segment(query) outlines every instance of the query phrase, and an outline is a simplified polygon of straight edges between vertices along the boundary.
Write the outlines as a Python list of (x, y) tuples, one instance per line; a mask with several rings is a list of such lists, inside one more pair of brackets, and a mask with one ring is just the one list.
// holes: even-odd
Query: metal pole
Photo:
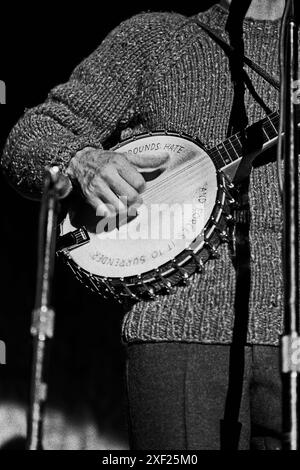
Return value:
[(296, 112), (296, 103), (294, 97), (294, 85), (298, 77), (298, 28), (295, 16), (295, 1), (287, 0), (281, 28), (281, 49), (280, 53), (281, 75), (281, 128), (284, 132), (285, 136), (283, 145), (279, 146), (283, 151), (284, 171), (283, 198), (283, 212), (284, 216), (283, 235), (283, 269), (284, 291), (284, 331), (281, 341), (283, 399), (283, 448), (287, 450), (299, 450), (299, 382), (300, 360), (299, 311), (299, 222), (298, 218), (299, 208), (299, 199), (298, 153), (299, 155)]
[(30, 404), (28, 413), (27, 430), (27, 443), (26, 448), (29, 450), (38, 450), (42, 449), (42, 431), (44, 408), (47, 398), (47, 384), (45, 378), (45, 368), (46, 354), (48, 350), (49, 340), (53, 337), (55, 312), (51, 306), (52, 298), (52, 285), (54, 269), (56, 242), (56, 232), (58, 212), (58, 199), (65, 197), (69, 192), (67, 179), (59, 172), (59, 167), (53, 167), (47, 170), (45, 181), (44, 192), (41, 206), (39, 226), (39, 235), (37, 281), (35, 305), (32, 315), (31, 333), (33, 337), (33, 353)]

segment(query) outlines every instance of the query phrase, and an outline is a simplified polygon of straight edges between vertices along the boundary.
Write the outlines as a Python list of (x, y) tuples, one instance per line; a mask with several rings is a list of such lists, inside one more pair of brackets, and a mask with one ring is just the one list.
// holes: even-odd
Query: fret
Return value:
[(218, 148), (216, 147), (213, 148), (208, 151), (217, 168), (221, 168), (227, 165), (223, 158), (222, 154)]
[(262, 130), (266, 137), (267, 141), (271, 140), (270, 139), (264, 126), (263, 124), (262, 126)]
[(230, 154), (230, 153), (226, 147), (226, 143), (228, 142), (228, 139), (226, 140), (222, 143), (223, 147), (225, 150), (225, 156), (223, 158), (225, 159), (226, 163), (230, 163), (232, 162), (232, 158)]
[(243, 146), (240, 138), (239, 137), (240, 133), (236, 133), (238, 134), (235, 134), (235, 138), (236, 138), (239, 144), (241, 149), (242, 149)]
[(269, 139), (272, 139), (278, 136), (278, 134), (277, 130), (276, 130), (274, 125), (272, 124), (270, 119), (266, 119), (266, 120), (263, 125), (264, 128), (268, 135)]
[(223, 154), (221, 150), (222, 149), (222, 145), (221, 144), (219, 149), (219, 145), (216, 149), (218, 153), (218, 155), (220, 159), (223, 163), (224, 164), (226, 164), (226, 160), (225, 162)]
[(240, 158), (242, 155), (242, 146), (239, 140), (237, 135), (235, 135), (231, 137), (230, 140), (234, 149), (236, 156), (236, 158)]
[(264, 128), (269, 138), (269, 139), (273, 139), (273, 138), (277, 137), (278, 134), (274, 129), (269, 123), (266, 123), (264, 126)]
[(278, 132), (278, 131), (273, 122), (273, 121), (270, 116), (267, 117), (269, 124), (270, 122), (271, 127), (273, 128), (275, 133), (276, 133), (277, 136)]
[(228, 153), (230, 154), (231, 160), (232, 161), (236, 160), (236, 159), (240, 158), (240, 155), (238, 149), (241, 147), (236, 148), (234, 144), (234, 141), (231, 137), (224, 142), (225, 148), (227, 143), (227, 147), (230, 146), (228, 149)]
[(247, 127), (246, 129), (235, 134), (226, 139), (226, 140), (210, 150), (210, 154), (215, 162), (217, 167), (225, 166), (235, 161), (243, 156), (244, 151), (249, 152), (260, 151), (266, 143), (278, 137), (279, 115), (277, 112), (273, 112), (265, 118), (252, 125)]
[(278, 113), (276, 113), (276, 114), (268, 116), (268, 120), (270, 124), (274, 129), (274, 130), (278, 136), (279, 121), (280, 117)]
[[(225, 164), (231, 163), (231, 162), (230, 155), (229, 157), (227, 150), (226, 152), (226, 147), (224, 146), (223, 142), (219, 144), (218, 143), (217, 148)], [(225, 149), (225, 153), (224, 151), (223, 149)]]

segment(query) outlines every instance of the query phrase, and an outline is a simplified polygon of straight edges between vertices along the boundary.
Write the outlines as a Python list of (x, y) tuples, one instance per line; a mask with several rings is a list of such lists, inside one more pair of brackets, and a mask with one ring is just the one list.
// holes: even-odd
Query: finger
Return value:
[(134, 166), (125, 159), (124, 158), (124, 162), (122, 162), (122, 166), (118, 166), (117, 170), (120, 176), (121, 177), (133, 188), (139, 193), (143, 191), (145, 187), (145, 181), (142, 175), (138, 172)]
[(80, 157), (83, 155), (84, 155), (89, 152), (96, 152), (97, 150), (93, 147), (84, 147), (84, 148), (76, 152), (76, 155)]
[(87, 198), (88, 203), (96, 210), (96, 215), (100, 217), (105, 217), (111, 214), (108, 207), (97, 197), (92, 194), (90, 194)]
[(150, 168), (152, 169), (161, 167), (166, 165), (169, 161), (170, 157), (168, 152), (160, 152), (156, 153), (144, 153), (137, 155), (126, 155), (127, 160), (136, 167), (141, 169)]
[(101, 201), (105, 203), (106, 207), (108, 207), (111, 212), (115, 211), (117, 213), (124, 211), (126, 211), (126, 205), (122, 201), (113, 191), (105, 181), (99, 178), (96, 178), (94, 184), (94, 193)]
[[(129, 206), (135, 203), (142, 204), (142, 199), (136, 190), (124, 179), (120, 175), (116, 169), (112, 169), (106, 176), (105, 180), (110, 188), (125, 204)], [(135, 169), (134, 171), (140, 176), (138, 172)], [(141, 178), (144, 183), (143, 176)]]

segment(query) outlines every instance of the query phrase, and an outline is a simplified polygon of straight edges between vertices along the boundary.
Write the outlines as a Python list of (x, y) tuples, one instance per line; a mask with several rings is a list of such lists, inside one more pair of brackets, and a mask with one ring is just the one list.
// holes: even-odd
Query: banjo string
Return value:
[[(195, 174), (195, 168), (203, 171), (203, 175), (205, 176), (204, 170), (206, 166), (211, 166), (211, 161), (207, 160), (203, 162), (204, 158), (200, 159), (202, 160), (194, 161), (191, 163), (187, 163), (183, 165), (178, 169), (171, 171), (166, 174), (165, 178), (162, 177), (159, 182), (154, 184), (147, 190), (143, 194), (145, 195), (159, 194), (163, 191), (168, 192), (170, 188), (169, 184), (170, 180), (175, 183), (182, 179), (183, 176), (187, 176), (189, 174)], [(195, 177), (199, 178), (199, 174), (197, 172)]]

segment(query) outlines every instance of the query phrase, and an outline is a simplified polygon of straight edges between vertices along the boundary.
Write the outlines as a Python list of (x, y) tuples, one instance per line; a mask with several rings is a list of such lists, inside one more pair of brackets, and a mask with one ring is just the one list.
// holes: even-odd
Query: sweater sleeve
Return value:
[(116, 129), (121, 121), (125, 126), (138, 110), (139, 99), (142, 95), (143, 77), (155, 68), (164, 49), (177, 26), (182, 22), (182, 15), (166, 13), (143, 13), (123, 22), (108, 35), (94, 52), (75, 68), (68, 82), (56, 87), (51, 91), (43, 104), (26, 111), (10, 132), (3, 153), (1, 162), (3, 169), (13, 186), (26, 197), (38, 197), (42, 189), (45, 166), (57, 164), (63, 172), (76, 152), (87, 146), (101, 148), (107, 139)]

